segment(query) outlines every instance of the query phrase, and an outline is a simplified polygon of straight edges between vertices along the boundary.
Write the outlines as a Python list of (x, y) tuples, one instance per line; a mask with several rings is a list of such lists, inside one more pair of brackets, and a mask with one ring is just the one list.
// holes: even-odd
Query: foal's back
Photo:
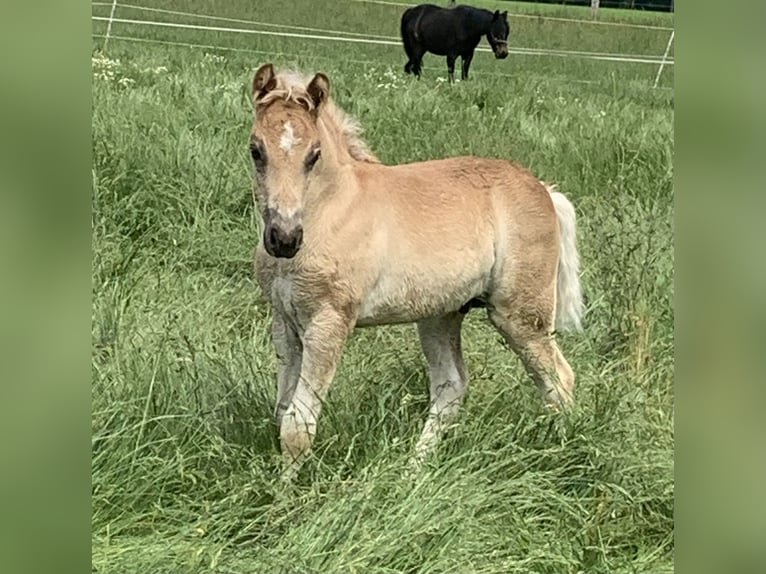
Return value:
[[(374, 203), (383, 202), (400, 217), (419, 221), (422, 233), (426, 235), (425, 227), (461, 229), (465, 232), (476, 231), (472, 227), (478, 227), (482, 234), (495, 229), (499, 223), (506, 227), (510, 222), (521, 227), (530, 215), (546, 219), (555, 226), (555, 214), (549, 192), (531, 172), (509, 161), (466, 156), (391, 166), (362, 164), (357, 169), (358, 181), (368, 201)], [(453, 226), (460, 222), (460, 227)]]

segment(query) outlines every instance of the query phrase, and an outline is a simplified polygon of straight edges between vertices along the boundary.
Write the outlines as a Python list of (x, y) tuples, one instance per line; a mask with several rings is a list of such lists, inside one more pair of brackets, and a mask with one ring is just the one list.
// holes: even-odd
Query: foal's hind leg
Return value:
[(462, 403), (468, 382), (461, 349), (461, 326), (464, 315), (458, 311), (441, 316), (422, 320), (417, 325), (422, 348), (429, 366), (431, 405), (429, 415), (416, 447), (413, 463), (418, 466), (435, 448), (444, 432), (457, 414)]
[(574, 373), (559, 349), (553, 337), (554, 318), (553, 313), (554, 299), (552, 295), (548, 297), (539, 296), (536, 300), (517, 297), (517, 305), (512, 301), (500, 303), (495, 302), (489, 311), (490, 320), (521, 359), (527, 371), (536, 383), (545, 402), (550, 406), (556, 408), (569, 406), (573, 402)]

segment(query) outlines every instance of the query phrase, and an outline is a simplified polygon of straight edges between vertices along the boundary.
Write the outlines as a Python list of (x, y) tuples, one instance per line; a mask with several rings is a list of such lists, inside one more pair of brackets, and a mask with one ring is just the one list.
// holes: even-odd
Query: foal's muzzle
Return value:
[(263, 238), (265, 250), (273, 257), (290, 259), (296, 255), (302, 245), (303, 239), (303, 229), (299, 219), (296, 215), (289, 218), (283, 217), (273, 210), (268, 209), (264, 218), (265, 225)]

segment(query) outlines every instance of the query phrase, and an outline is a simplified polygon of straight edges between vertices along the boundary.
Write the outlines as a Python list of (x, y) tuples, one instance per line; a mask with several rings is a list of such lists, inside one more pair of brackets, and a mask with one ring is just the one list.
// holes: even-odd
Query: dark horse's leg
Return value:
[(405, 72), (414, 74), (419, 80), (422, 69), (422, 61), (425, 51), (420, 45), (416, 43), (411, 47), (410, 60), (405, 67)]
[(473, 51), (466, 53), (461, 56), (462, 60), (462, 71), (461, 78), (464, 80), (468, 79), (468, 74), (470, 66), (474, 53)]
[(407, 9), (404, 13), (401, 20), (400, 28), (403, 45), (408, 60), (404, 68), (406, 74), (412, 73), (414, 61), (413, 60), (413, 41), (414, 31), (410, 22), (413, 16), (413, 9)]
[(421, 72), (421, 65), (423, 56), (425, 52), (419, 43), (415, 39), (410, 37), (403, 32), (404, 46), (405, 51), (408, 57), (408, 61), (405, 65), (404, 70), (407, 74), (414, 73), (419, 79)]
[(410, 42), (405, 43), (405, 49), (409, 59), (405, 66), (404, 71), (408, 74), (413, 73), (419, 77), (420, 75), (423, 52), (418, 44), (410, 41)]
[(410, 8), (404, 12), (401, 22), (401, 35), (405, 51), (408, 57), (408, 61), (405, 65), (404, 70), (407, 74), (414, 73), (419, 79), (421, 72), (421, 62), (426, 50), (421, 44), (418, 32), (420, 21), (423, 15), (423, 10), (419, 8)]
[(452, 83), (454, 82), (454, 68), (457, 57), (456, 55), (448, 55), (447, 58), (448, 74), (449, 82)]

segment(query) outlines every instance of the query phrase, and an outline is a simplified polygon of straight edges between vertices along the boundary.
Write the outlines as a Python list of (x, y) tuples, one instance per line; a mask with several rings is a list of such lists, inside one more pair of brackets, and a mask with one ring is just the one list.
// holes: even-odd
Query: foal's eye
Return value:
[(321, 156), (321, 150), (318, 148), (311, 151), (308, 155), (305, 160), (305, 166), (307, 171), (310, 171), (314, 166)]
[(263, 160), (263, 156), (259, 147), (259, 146), (255, 145), (251, 145), (250, 148), (250, 153), (252, 158), (255, 163), (260, 162)]

